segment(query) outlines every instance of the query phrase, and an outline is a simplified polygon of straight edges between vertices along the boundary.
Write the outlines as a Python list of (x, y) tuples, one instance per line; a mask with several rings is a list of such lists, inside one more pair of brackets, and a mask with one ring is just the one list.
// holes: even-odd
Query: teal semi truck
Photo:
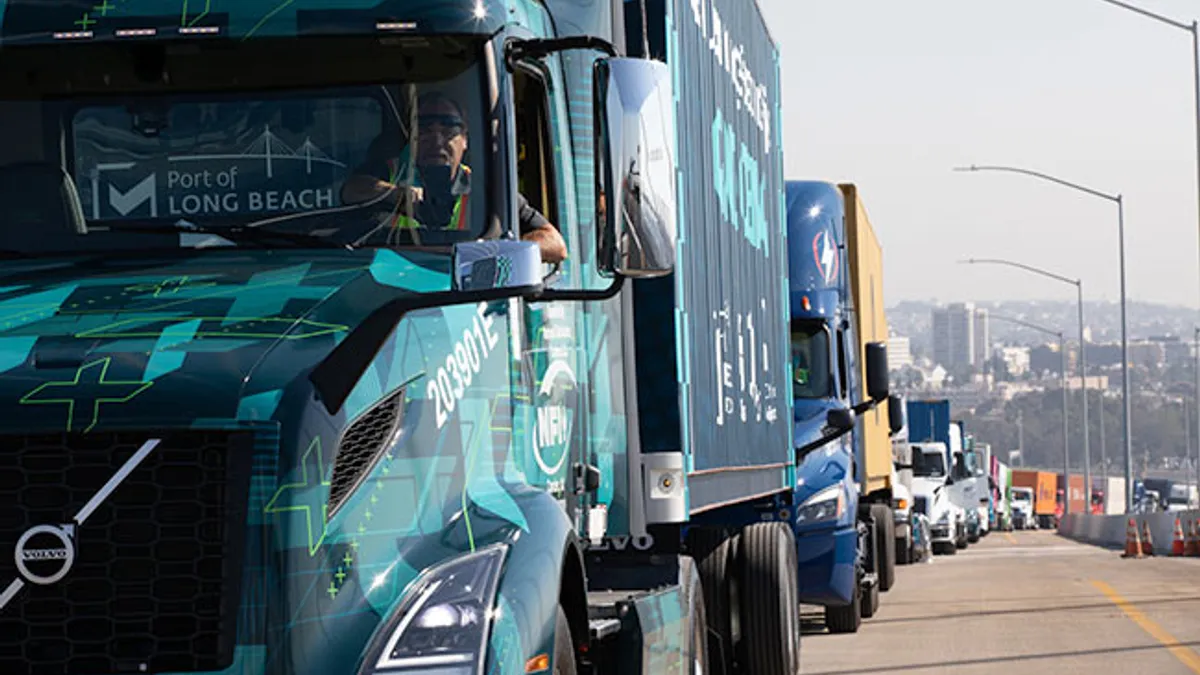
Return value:
[(777, 51), (755, 6), (735, 0), (310, 0), (30, 1), (0, 4), (0, 421), (0, 673), (16, 674), (366, 675), (372, 673), (708, 672), (794, 673), (800, 665), (791, 401), (787, 379), (788, 311)]

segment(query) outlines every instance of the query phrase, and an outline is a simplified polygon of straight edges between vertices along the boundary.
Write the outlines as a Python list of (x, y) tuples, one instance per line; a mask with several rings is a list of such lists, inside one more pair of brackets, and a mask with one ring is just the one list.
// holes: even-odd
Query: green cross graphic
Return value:
[(343, 568), (339, 567), (338, 571), (335, 575), (339, 583), (344, 583), (345, 578), (346, 574)]
[(331, 598), (335, 598), (338, 593), (338, 589), (332, 580), (329, 587), (326, 591)]
[(129, 292), (152, 293), (152, 297), (174, 294), (185, 288), (192, 289), (203, 287), (216, 286), (216, 282), (193, 282), (190, 276), (184, 275), (177, 277), (171, 277), (155, 283), (146, 283), (129, 286), (125, 290)]
[[(154, 382), (109, 380), (106, 375), (111, 362), (111, 356), (81, 366), (76, 372), (72, 380), (45, 382), (23, 396), (20, 400), (20, 404), (58, 404), (67, 406), (67, 430), (89, 432), (98, 422), (101, 403), (126, 403), (151, 386)], [(78, 422), (87, 424), (81, 429), (77, 429), (76, 420), (77, 403), (86, 407)]]
[(324, 479), (324, 467), (319, 436), (314, 438), (301, 459), (300, 480), (281, 485), (264, 509), (266, 513), (275, 514), (296, 512), (304, 514), (307, 528), (307, 545), (310, 556), (314, 556), (326, 536), (326, 522), (328, 507), (326, 490), (320, 488), (329, 486), (329, 482)]
[(93, 7), (93, 10), (99, 11), (102, 17), (106, 17), (108, 10), (115, 9), (115, 5), (108, 4), (108, 0), (102, 0), (101, 4)]
[(82, 18), (74, 22), (78, 26), (83, 30), (88, 30), (89, 26), (98, 22), (89, 17), (89, 14), (85, 12)]

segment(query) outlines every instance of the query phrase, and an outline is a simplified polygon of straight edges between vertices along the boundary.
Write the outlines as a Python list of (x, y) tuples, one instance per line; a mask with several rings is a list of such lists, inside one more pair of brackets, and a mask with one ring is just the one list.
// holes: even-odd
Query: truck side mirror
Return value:
[(888, 395), (888, 405), (889, 429), (892, 435), (899, 433), (905, 426), (905, 413), (903, 401), (899, 395)]
[(877, 402), (887, 399), (889, 395), (889, 387), (887, 353), (886, 343), (880, 342), (871, 342), (866, 345), (866, 354), (865, 361), (866, 369), (867, 391), (868, 397)]
[(463, 291), (536, 286), (542, 283), (541, 265), (542, 261), (539, 247), (535, 242), (507, 240), (485, 240), (455, 243), (452, 254), (453, 290)]
[(597, 201), (601, 208), (598, 232), (598, 264), (602, 272), (633, 278), (661, 277), (673, 271), (676, 258), (676, 177), (674, 97), (670, 70), (665, 63), (643, 59), (613, 57), (597, 61), (594, 72), (596, 121)]
[(852, 409), (846, 408), (836, 408), (828, 411), (826, 422), (829, 427), (836, 431), (841, 432), (847, 431), (853, 428), (855, 424), (855, 415)]

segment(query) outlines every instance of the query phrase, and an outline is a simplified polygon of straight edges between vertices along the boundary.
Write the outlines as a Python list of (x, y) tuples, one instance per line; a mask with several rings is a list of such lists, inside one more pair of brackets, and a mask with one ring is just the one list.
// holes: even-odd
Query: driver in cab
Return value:
[[(381, 198), (392, 208), (392, 228), (413, 229), (438, 227), (451, 230), (467, 228), (467, 206), (471, 189), (471, 169), (461, 161), (467, 149), (466, 120), (459, 105), (447, 96), (435, 92), (422, 95), (418, 103), (416, 178), (411, 185), (397, 185), (401, 170), (401, 142), (394, 128), (384, 131), (372, 142), (366, 159), (344, 183), (341, 200), (347, 204), (357, 204)], [(540, 213), (530, 205), (523, 195), (518, 194), (517, 204), (521, 238), (539, 244), (543, 262), (554, 264), (563, 261), (567, 255), (565, 243), (557, 229)]]

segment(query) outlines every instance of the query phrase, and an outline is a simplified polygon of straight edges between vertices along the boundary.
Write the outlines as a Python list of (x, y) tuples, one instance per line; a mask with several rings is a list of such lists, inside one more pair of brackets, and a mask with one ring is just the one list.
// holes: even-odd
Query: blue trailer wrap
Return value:
[[(677, 269), (670, 277), (640, 283), (635, 292), (636, 339), (642, 452), (685, 451), (689, 506), (693, 514), (738, 500), (744, 495), (780, 493), (791, 485), (791, 400), (787, 394), (788, 320), (786, 229), (778, 197), (783, 189), (778, 51), (756, 6), (737, 0), (651, 0), (646, 3), (648, 47), (654, 57), (664, 56), (675, 77), (679, 195)], [(629, 44), (637, 45), (637, 21), (629, 22)], [(626, 3), (632, 14), (639, 14), (639, 3)]]

